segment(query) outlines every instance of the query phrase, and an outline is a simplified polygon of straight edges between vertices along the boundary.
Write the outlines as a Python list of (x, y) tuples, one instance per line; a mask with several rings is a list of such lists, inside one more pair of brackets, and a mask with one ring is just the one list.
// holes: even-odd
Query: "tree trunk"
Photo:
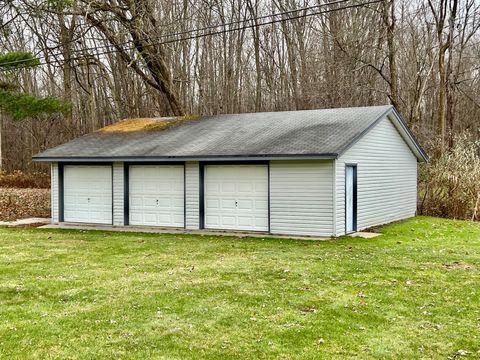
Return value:
[(394, 0), (385, 0), (383, 8), (383, 19), (386, 27), (387, 33), (388, 61), (389, 61), (389, 73), (390, 81), (389, 85), (390, 89), (390, 100), (393, 105), (398, 108), (399, 102), (398, 77), (398, 72), (396, 62), (396, 55), (395, 32), (396, 21), (395, 14), (395, 7)]
[[(58, 18), (60, 30), (60, 38), (62, 51), (64, 60), (62, 65), (63, 75), (63, 100), (69, 103), (72, 103), (72, 72), (71, 45), (73, 36), (74, 20), (72, 20), (71, 28), (68, 28), (65, 22), (65, 18), (63, 12), (59, 10), (58, 14)], [(73, 134), (73, 108), (71, 107), (64, 113), (65, 122), (65, 126), (67, 130), (67, 135), (70, 139)]]
[(255, 67), (256, 71), (255, 88), (255, 111), (257, 112), (261, 111), (262, 104), (261, 93), (261, 78), (260, 55), (260, 44), (259, 31), (258, 20), (256, 19), (258, 11), (258, 3), (256, 2), (254, 7), (251, 0), (247, 0), (247, 6), (251, 16), (255, 20), (253, 20), (255, 25), (252, 29), (253, 41), (254, 45)]
[(438, 103), (437, 126), (437, 135), (439, 136), (441, 144), (441, 151), (443, 152), (445, 148), (446, 122), (446, 116), (447, 80), (445, 62), (445, 53), (448, 46), (445, 45), (440, 48), (438, 62), (439, 80), (439, 88)]

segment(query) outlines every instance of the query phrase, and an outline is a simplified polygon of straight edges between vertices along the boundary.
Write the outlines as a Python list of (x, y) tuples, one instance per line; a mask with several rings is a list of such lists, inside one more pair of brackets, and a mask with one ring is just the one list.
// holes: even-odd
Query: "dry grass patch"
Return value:
[(50, 188), (50, 174), (48, 173), (37, 172), (27, 173), (17, 170), (8, 173), (0, 171), (0, 188), (41, 188), (43, 189)]
[(462, 262), (452, 262), (454, 263), (449, 263), (442, 265), (446, 268), (449, 269), (453, 269), (453, 270), (457, 269), (464, 270), (469, 270), (473, 269), (473, 266)]

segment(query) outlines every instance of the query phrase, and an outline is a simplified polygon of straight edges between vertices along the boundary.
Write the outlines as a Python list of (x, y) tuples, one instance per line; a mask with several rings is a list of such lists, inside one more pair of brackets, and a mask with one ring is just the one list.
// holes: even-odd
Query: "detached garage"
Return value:
[(59, 223), (103, 224), (116, 226), (173, 228), (221, 230), (324, 237), (337, 236), (385, 223), (414, 216), (416, 209), (417, 162), (427, 161), (427, 156), (393, 106), (368, 107), (243, 114), (200, 117), (136, 119), (124, 120), (35, 156), (34, 161), (50, 162), (52, 169), (52, 222)]

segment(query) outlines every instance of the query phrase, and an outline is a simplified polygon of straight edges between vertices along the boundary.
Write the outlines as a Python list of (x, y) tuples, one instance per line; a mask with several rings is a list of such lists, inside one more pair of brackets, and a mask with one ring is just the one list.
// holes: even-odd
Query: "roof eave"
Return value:
[(328, 153), (326, 154), (292, 154), (258, 155), (236, 155), (232, 156), (228, 155), (212, 155), (206, 156), (202, 155), (196, 156), (166, 156), (162, 157), (156, 156), (128, 156), (108, 157), (96, 156), (60, 157), (38, 156), (31, 157), (34, 162), (93, 162), (91, 163), (100, 162), (156, 162), (154, 161), (163, 162), (194, 161), (252, 161), (257, 160), (261, 161), (270, 160), (333, 160), (339, 157), (337, 153)]
[(406, 122), (397, 110), (393, 106), (392, 108), (391, 114), (393, 114), (398, 121), (397, 122), (403, 131), (406, 136), (406, 141), (412, 143), (408, 145), (413, 145), (416, 151), (414, 151), (417, 156), (418, 162), (425, 162), (429, 159), (428, 155), (418, 141), (413, 133), (408, 126)]

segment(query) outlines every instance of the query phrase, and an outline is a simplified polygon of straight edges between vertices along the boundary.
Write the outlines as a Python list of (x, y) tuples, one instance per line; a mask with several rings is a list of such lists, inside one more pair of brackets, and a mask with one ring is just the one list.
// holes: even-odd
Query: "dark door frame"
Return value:
[[(345, 191), (344, 198), (345, 196), (345, 205), (344, 203), (345, 209), (344, 213), (345, 219), (345, 233), (349, 233), (357, 231), (357, 186), (358, 188), (357, 179), (357, 163), (345, 163), (345, 182), (344, 180)], [(349, 167), (353, 168), (353, 192), (352, 196), (353, 204), (352, 203), (353, 211), (353, 227), (352, 231), (348, 231), (347, 226), (347, 170)]]

